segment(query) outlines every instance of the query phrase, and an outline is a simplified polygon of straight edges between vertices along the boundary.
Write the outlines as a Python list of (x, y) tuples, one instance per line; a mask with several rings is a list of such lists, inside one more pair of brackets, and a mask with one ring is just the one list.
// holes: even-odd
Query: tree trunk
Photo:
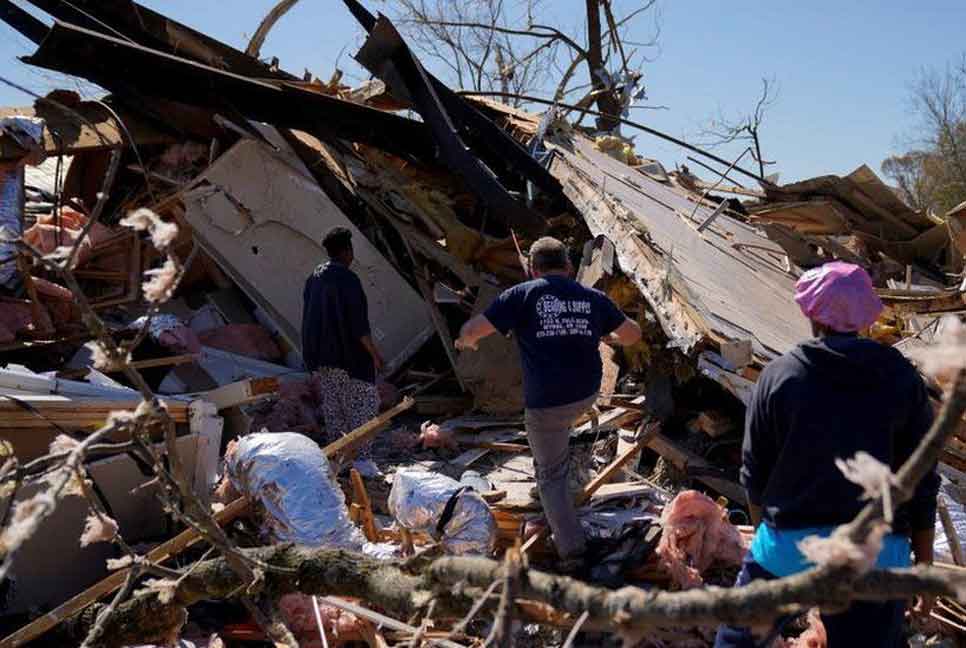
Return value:
[(609, 89), (605, 80), (605, 69), (603, 57), (603, 50), (600, 0), (586, 0), (588, 34), (587, 63), (593, 90), (597, 92), (596, 101), (599, 111), (604, 115), (597, 118), (596, 123), (599, 131), (613, 131), (619, 128), (621, 108), (619, 101), (615, 93)]

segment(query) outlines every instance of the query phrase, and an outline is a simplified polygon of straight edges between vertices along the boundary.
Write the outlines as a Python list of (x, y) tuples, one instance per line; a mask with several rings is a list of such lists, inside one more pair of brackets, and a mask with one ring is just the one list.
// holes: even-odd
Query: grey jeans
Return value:
[(584, 533), (577, 517), (572, 494), (569, 488), (568, 477), (570, 466), (569, 440), (573, 424), (579, 416), (592, 408), (598, 397), (596, 393), (587, 399), (551, 408), (527, 409), (525, 413), (525, 422), (530, 447), (532, 452), (542, 507), (553, 533), (553, 539), (559, 556), (565, 559), (575, 557), (583, 553), (585, 546)]

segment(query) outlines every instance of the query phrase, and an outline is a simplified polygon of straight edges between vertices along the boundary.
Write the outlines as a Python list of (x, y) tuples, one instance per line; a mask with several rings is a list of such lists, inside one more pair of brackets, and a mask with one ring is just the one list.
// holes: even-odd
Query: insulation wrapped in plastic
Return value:
[[(939, 496), (945, 503), (948, 510), (950, 519), (961, 546), (966, 549), (966, 487), (954, 483), (943, 475)], [(934, 550), (936, 559), (948, 563), (954, 563), (953, 556), (943, 523), (937, 514), (935, 530)]]
[[(16, 239), (23, 233), (24, 175), (23, 167), (4, 170), (0, 169), (0, 239)], [(18, 275), (16, 263), (17, 249), (15, 243), (0, 242), (0, 285), (11, 287), (16, 283)]]
[(343, 493), (331, 472), (325, 455), (316, 443), (304, 435), (288, 432), (269, 433), (263, 432), (242, 437), (226, 455), (226, 473), (235, 489), (260, 504), (266, 513), (266, 532), (272, 540), (316, 547), (323, 546), (361, 552), (380, 558), (391, 558), (396, 548), (390, 545), (368, 543), (362, 533), (350, 520)]
[[(15, 167), (0, 170), (0, 229), (7, 230), (0, 238), (18, 238), (23, 232), (23, 215), (25, 196), (24, 178), (25, 172), (22, 164)], [(44, 121), (37, 118), (22, 116), (0, 118), (0, 133), (13, 139), (19, 147), (28, 152), (36, 152), (42, 142)], [(11, 287), (19, 280), (15, 261), (17, 249), (13, 243), (0, 243), (0, 285)], [(34, 154), (32, 163), (40, 162)]]
[(497, 529), (494, 517), (488, 505), (479, 494), (447, 476), (431, 472), (414, 471), (396, 473), (388, 501), (390, 512), (399, 524), (409, 530), (427, 533), (439, 541), (445, 552), (456, 555), (471, 554), (490, 554), (494, 550)]

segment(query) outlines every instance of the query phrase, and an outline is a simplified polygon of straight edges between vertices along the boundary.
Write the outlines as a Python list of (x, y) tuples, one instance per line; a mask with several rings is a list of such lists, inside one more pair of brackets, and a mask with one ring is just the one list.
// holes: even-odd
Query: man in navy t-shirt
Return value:
[(465, 323), (455, 345), (460, 350), (475, 350), (480, 339), (497, 332), (506, 335), (513, 331), (519, 345), (523, 366), (527, 432), (534, 460), (541, 501), (554, 536), (554, 541), (565, 568), (578, 566), (584, 547), (584, 539), (568, 486), (570, 431), (575, 420), (594, 405), (600, 389), (602, 373), (599, 345), (601, 340), (627, 346), (641, 340), (641, 330), (635, 322), (627, 318), (604, 293), (584, 287), (570, 278), (572, 269), (566, 246), (556, 239), (545, 237), (535, 242), (530, 249), (530, 272), (533, 279), (504, 291), (485, 312)]

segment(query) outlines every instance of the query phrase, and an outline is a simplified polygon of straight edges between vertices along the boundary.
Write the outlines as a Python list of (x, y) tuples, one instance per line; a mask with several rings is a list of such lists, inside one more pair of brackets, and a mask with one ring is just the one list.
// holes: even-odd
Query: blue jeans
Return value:
[[(867, 646), (871, 648), (900, 648), (908, 645), (903, 635), (905, 601), (871, 602), (854, 602), (845, 613), (830, 615), (822, 613), (821, 618), (828, 634), (828, 648), (849, 648), (859, 646)], [(721, 626), (718, 630), (714, 646), (718, 648), (756, 648), (767, 645), (762, 638), (756, 639), (748, 628), (732, 626)], [(772, 580), (777, 578), (748, 556), (745, 560), (734, 586), (741, 587), (755, 580)], [(792, 617), (785, 617), (776, 621), (775, 628), (779, 629), (790, 621)]]

